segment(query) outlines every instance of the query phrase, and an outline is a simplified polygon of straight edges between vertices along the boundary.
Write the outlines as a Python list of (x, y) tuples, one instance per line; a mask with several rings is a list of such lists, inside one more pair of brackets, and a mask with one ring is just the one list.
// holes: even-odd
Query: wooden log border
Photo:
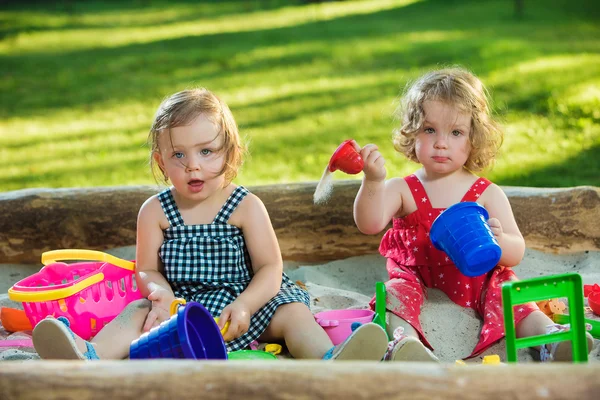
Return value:
[[(137, 212), (141, 204), (150, 196), (161, 189), (155, 186), (66, 189), (31, 189), (0, 193), (0, 263), (38, 263), (42, 252), (53, 249), (68, 248), (107, 249), (135, 244), (135, 231)], [(317, 183), (285, 184), (251, 187), (250, 190), (262, 199), (269, 212), (279, 240), (284, 259), (311, 262), (325, 261), (375, 253), (382, 234), (370, 236), (361, 234), (354, 225), (352, 214), (353, 201), (360, 184), (358, 181), (336, 181), (332, 196), (326, 205), (313, 205), (312, 198)], [(524, 235), (529, 248), (559, 253), (600, 249), (600, 188), (583, 186), (563, 189), (551, 189), (508, 187), (504, 188), (512, 205), (517, 221)]]
[(429, 399), (469, 400), (544, 399), (596, 399), (600, 390), (600, 364), (525, 364), (493, 366), (460, 366), (428, 363), (392, 363), (301, 361), (226, 361), (208, 362), (184, 360), (148, 360), (144, 361), (106, 361), (90, 362), (72, 361), (4, 362), (0, 371), (0, 398), (4, 400), (23, 399), (65, 400), (148, 399), (242, 399), (246, 400), (279, 399), (410, 399), (414, 400)]

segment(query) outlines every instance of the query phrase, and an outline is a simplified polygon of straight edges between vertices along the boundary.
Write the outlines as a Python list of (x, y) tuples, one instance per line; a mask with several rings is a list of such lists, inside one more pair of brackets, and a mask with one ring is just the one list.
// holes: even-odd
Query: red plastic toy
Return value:
[(328, 165), (329, 172), (334, 172), (335, 170), (339, 170), (348, 174), (358, 174), (363, 170), (364, 162), (362, 158), (352, 144), (352, 140), (346, 140), (336, 149), (331, 158)]
[(588, 304), (591, 309), (595, 314), (600, 316), (600, 285), (595, 284), (593, 285), (584, 285), (584, 297), (588, 297)]
[(596, 284), (592, 285), (591, 284), (589, 285), (584, 285), (584, 297), (589, 297), (591, 293), (596, 292), (600, 292), (600, 285)]

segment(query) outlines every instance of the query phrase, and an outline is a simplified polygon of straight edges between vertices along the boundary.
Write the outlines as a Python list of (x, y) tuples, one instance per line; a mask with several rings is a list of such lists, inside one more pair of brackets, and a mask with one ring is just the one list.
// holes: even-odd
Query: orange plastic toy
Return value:
[(7, 331), (12, 332), (16, 332), (23, 331), (32, 330), (33, 328), (29, 320), (26, 315), (24, 310), (15, 309), (6, 307), (2, 307), (0, 310), (0, 320), (2, 325)]
[(552, 299), (548, 300), (538, 301), (537, 304), (541, 311), (551, 318), (555, 314), (563, 314), (566, 309), (566, 304), (558, 299)]

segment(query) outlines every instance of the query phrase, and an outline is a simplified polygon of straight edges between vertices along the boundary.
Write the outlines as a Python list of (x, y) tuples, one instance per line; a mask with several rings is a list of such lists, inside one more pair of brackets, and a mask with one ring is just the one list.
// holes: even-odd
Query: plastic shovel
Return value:
[(376, 282), (376, 291), (375, 314), (373, 320), (373, 322), (377, 324), (383, 328), (386, 333), (386, 321), (385, 317), (386, 309), (386, 290), (385, 286), (383, 282)]

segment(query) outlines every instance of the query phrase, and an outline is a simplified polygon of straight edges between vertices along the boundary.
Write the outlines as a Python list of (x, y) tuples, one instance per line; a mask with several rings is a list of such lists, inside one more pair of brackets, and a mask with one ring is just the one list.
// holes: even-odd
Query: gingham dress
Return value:
[[(163, 263), (166, 277), (174, 292), (175, 296), (200, 303), (206, 307), (214, 317), (218, 317), (223, 309), (237, 298), (247, 287), (253, 276), (251, 262), (242, 232), (239, 228), (227, 223), (232, 213), (249, 192), (244, 187), (238, 186), (226, 201), (211, 224), (185, 225), (176, 204), (170, 189), (166, 189), (157, 196), (171, 226), (164, 231), (164, 241), (159, 250), (159, 255)], [(309, 305), (309, 294), (293, 283), (284, 273), (280, 292), (251, 317), (249, 330), (242, 336), (227, 343), (228, 352), (246, 348), (264, 332), (278, 306), (289, 303), (300, 302)]]

